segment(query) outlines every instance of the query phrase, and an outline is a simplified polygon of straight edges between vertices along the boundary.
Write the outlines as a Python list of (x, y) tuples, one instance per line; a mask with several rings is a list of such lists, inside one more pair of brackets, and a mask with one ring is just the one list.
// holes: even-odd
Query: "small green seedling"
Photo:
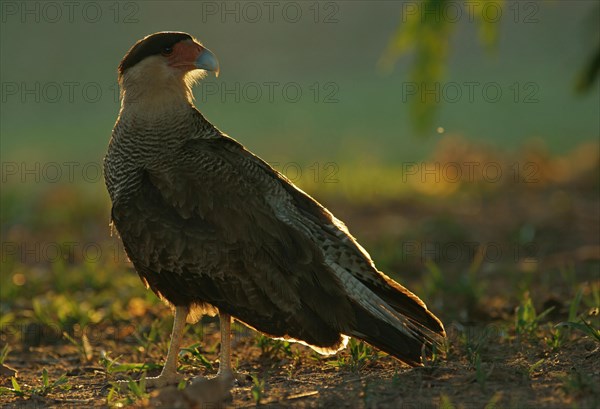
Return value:
[(7, 394), (12, 394), (18, 397), (28, 397), (39, 396), (43, 397), (48, 395), (48, 394), (57, 390), (64, 390), (69, 389), (67, 376), (62, 375), (56, 380), (51, 383), (47, 370), (44, 368), (42, 372), (41, 385), (30, 389), (26, 389), (22, 388), (15, 377), (11, 377), (12, 388), (0, 387), (0, 395)]

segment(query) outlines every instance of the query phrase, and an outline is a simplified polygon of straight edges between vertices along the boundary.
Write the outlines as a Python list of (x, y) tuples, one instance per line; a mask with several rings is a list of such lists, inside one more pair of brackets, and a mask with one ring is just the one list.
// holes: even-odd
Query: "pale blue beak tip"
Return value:
[(204, 49), (195, 61), (195, 65), (198, 69), (202, 69), (208, 71), (214, 72), (218, 78), (219, 73), (219, 63), (215, 55), (208, 49)]

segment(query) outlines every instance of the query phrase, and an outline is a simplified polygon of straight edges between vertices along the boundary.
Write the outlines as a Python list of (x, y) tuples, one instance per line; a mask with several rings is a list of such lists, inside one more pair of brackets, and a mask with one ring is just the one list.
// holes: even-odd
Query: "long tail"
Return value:
[(352, 299), (356, 322), (347, 335), (361, 339), (412, 366), (422, 366), (422, 356), (423, 350), (431, 349), (435, 345), (439, 345), (445, 336), (444, 326), (437, 317), (427, 309), (426, 305), (414, 294), (382, 273), (376, 279), (363, 281), (343, 270), (339, 265), (337, 274), (344, 277), (343, 284), (348, 295)]
[(391, 302), (379, 306), (384, 312), (373, 313), (370, 307), (365, 307), (362, 302), (353, 304), (357, 320), (356, 325), (349, 335), (361, 339), (406, 363), (412, 366), (422, 366), (422, 353), (430, 350), (435, 345), (439, 345), (445, 336), (445, 332), (442, 323), (421, 303), (415, 302), (414, 295), (396, 294), (394, 306), (390, 310)]

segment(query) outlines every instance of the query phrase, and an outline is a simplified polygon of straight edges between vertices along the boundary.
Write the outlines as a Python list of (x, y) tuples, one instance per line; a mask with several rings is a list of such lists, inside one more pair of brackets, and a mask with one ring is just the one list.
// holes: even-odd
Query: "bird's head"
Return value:
[(123, 104), (130, 102), (143, 102), (148, 106), (155, 102), (161, 105), (168, 103), (169, 99), (182, 100), (191, 103), (192, 99), (191, 87), (209, 71), (219, 74), (219, 64), (215, 55), (189, 34), (181, 32), (158, 32), (145, 37), (137, 42), (127, 53), (119, 65), (118, 70), (119, 83), (121, 87)]

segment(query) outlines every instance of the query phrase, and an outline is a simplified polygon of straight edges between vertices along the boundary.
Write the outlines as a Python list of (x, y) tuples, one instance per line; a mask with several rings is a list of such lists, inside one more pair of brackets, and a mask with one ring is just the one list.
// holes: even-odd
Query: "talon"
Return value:
[(178, 385), (184, 378), (184, 376), (178, 373), (171, 373), (167, 374), (162, 374), (156, 377), (146, 377), (146, 388), (162, 388), (166, 386), (173, 385)]
[[(168, 374), (162, 374), (158, 376), (154, 377), (146, 377), (145, 382), (146, 388), (157, 389), (163, 388), (167, 386), (174, 385), (178, 385), (184, 378), (184, 376), (178, 373), (170, 373)], [(129, 382), (129, 380), (119, 380), (115, 382), (120, 390), (126, 389)], [(139, 380), (135, 381), (138, 382)]]

